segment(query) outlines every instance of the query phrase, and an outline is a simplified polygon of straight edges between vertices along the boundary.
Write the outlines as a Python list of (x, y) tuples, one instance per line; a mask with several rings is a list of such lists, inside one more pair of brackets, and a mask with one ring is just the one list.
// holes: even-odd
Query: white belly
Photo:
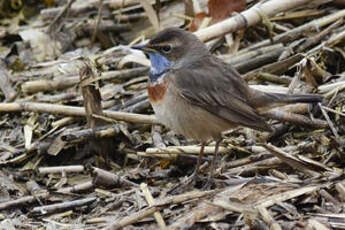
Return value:
[(236, 126), (216, 116), (197, 106), (193, 105), (186, 101), (181, 97), (173, 92), (169, 86), (167, 92), (162, 100), (158, 102), (151, 102), (154, 111), (158, 120), (166, 126), (174, 131), (179, 134), (183, 135), (188, 138), (192, 138), (201, 141), (206, 141), (211, 138), (220, 138), (221, 132), (222, 132)]

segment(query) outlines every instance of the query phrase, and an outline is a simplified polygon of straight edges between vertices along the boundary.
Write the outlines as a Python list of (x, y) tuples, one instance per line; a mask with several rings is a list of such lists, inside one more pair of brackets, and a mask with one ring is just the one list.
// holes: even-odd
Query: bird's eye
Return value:
[(171, 45), (165, 45), (167, 46), (162, 46), (162, 48), (161, 48), (164, 53), (169, 53), (170, 52), (172, 48)]

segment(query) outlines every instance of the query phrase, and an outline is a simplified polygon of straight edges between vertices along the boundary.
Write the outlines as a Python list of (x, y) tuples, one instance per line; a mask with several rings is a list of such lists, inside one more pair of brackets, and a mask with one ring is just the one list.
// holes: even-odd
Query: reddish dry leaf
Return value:
[(202, 12), (203, 13), (198, 13), (194, 18), (190, 26), (189, 31), (193, 32), (197, 30), (200, 26), (204, 18), (208, 16), (213, 18), (212, 19), (211, 24), (221, 21), (227, 18), (234, 12), (239, 12), (243, 11), (246, 7), (246, 0), (208, 0), (208, 1), (207, 5), (209, 10), (209, 14), (207, 15), (206, 13)]
[(202, 23), (203, 21), (207, 16), (207, 14), (203, 12), (201, 12), (196, 15), (191, 23), (190, 28), (189, 26), (189, 31), (193, 32), (197, 30), (198, 30), (198, 29)]
[(215, 23), (223, 20), (227, 18), (234, 12), (240, 12), (244, 10), (246, 6), (246, 0), (208, 0), (208, 4), (207, 4), (209, 11), (209, 16), (212, 17), (212, 23)]

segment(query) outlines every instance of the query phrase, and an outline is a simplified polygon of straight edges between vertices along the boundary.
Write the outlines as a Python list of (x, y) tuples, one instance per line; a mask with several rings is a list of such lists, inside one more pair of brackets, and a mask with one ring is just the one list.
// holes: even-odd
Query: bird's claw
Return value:
[(172, 188), (169, 192), (171, 194), (178, 194), (183, 192), (189, 189), (190, 188), (194, 187), (199, 180), (200, 182), (200, 178), (196, 172), (192, 172), (194, 173), (188, 177), (181, 182), (177, 185)]
[(212, 176), (208, 176), (208, 177), (205, 184), (203, 185), (202, 190), (209, 190), (215, 187), (215, 180)]

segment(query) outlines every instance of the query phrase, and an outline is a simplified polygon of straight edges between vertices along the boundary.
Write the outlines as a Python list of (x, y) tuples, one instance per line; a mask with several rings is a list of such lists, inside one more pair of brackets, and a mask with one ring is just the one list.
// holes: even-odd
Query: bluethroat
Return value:
[(206, 141), (212, 138), (216, 140), (215, 153), (211, 166), (211, 179), (214, 169), (214, 164), (222, 137), (221, 132), (240, 126), (262, 131), (273, 131), (259, 113), (274, 107), (292, 103), (314, 103), (322, 101), (319, 95), (304, 94), (292, 95), (276, 93), (269, 93), (251, 89), (234, 68), (211, 54), (203, 43), (193, 34), (178, 28), (169, 28), (157, 33), (146, 45), (131, 47), (143, 51), (149, 56), (151, 63), (148, 85), (148, 95), (156, 116), (161, 123), (178, 133), (188, 138), (192, 138), (201, 142), (201, 148), (197, 164), (192, 177), (195, 177), (198, 173)]

